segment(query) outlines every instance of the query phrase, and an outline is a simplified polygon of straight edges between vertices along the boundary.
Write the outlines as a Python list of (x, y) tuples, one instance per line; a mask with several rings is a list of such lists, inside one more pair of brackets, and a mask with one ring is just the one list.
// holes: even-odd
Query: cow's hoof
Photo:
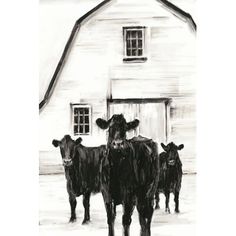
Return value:
[(160, 209), (160, 207), (161, 206), (157, 205), (155, 206), (155, 210)]
[(85, 220), (85, 218), (82, 223), (82, 225), (89, 224), (90, 220), (89, 219)]
[(166, 207), (165, 212), (170, 214), (170, 210), (171, 209), (167, 208)]
[(175, 209), (175, 213), (180, 213), (179, 209)]
[(69, 223), (74, 223), (76, 221), (76, 217), (71, 217), (69, 221)]

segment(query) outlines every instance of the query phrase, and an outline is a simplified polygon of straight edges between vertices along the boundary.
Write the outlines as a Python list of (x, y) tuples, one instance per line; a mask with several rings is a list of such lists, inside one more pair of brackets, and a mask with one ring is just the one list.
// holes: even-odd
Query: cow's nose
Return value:
[(113, 148), (116, 149), (122, 148), (124, 144), (123, 140), (114, 140), (112, 143)]
[(174, 165), (175, 164), (175, 160), (169, 160), (168, 163), (170, 165)]
[(111, 143), (113, 148), (116, 149), (117, 148), (117, 144), (116, 141), (114, 141)]
[(70, 159), (64, 159), (63, 162), (64, 165), (67, 166), (71, 164), (72, 162), (72, 160)]

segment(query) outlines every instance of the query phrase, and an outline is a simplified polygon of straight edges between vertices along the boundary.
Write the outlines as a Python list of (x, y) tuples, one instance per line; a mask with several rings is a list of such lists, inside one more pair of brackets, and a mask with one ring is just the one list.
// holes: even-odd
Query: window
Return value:
[(73, 105), (73, 129), (74, 135), (87, 135), (91, 133), (91, 107), (88, 105)]
[(125, 59), (124, 57), (123, 61), (145, 61), (148, 59), (144, 56), (145, 54), (145, 42), (144, 37), (145, 31), (145, 27), (139, 27), (141, 26), (137, 27), (125, 27), (123, 28), (124, 42), (124, 51)]

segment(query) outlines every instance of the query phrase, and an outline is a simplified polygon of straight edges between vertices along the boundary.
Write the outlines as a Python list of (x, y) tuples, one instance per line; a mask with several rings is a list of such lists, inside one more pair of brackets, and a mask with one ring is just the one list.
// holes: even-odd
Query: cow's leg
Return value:
[(165, 192), (165, 199), (166, 197), (165, 202), (165, 211), (169, 213), (170, 213), (169, 202), (170, 193), (167, 189)]
[(159, 196), (159, 192), (157, 191), (155, 195), (155, 200), (156, 202), (155, 209), (160, 209), (159, 202), (160, 200)]
[(91, 193), (89, 191), (87, 194), (86, 192), (83, 196), (83, 200), (84, 212), (84, 218), (82, 224), (85, 224), (89, 222), (90, 220), (90, 197)]
[(148, 199), (143, 203), (138, 203), (137, 208), (139, 215), (139, 220), (141, 228), (140, 236), (149, 236), (151, 235), (151, 231), (150, 226), (151, 228), (151, 222), (154, 209), (153, 205), (153, 200)]
[(154, 204), (153, 200), (147, 199), (149, 200), (146, 200), (147, 205), (146, 208), (146, 234), (147, 236), (151, 236), (151, 223), (154, 210)]
[(69, 198), (70, 205), (71, 209), (71, 216), (69, 222), (74, 222), (76, 219), (76, 213), (75, 211), (77, 203), (76, 198), (74, 195), (70, 195)]
[(130, 226), (132, 220), (131, 218), (134, 208), (134, 202), (132, 201), (128, 201), (123, 204), (123, 215), (122, 219), (123, 229), (123, 235), (125, 236), (129, 236), (129, 232)]
[(179, 213), (179, 191), (175, 190), (174, 196), (175, 206), (175, 212), (178, 213)]
[(107, 216), (108, 231), (108, 236), (114, 236), (114, 229), (115, 213), (115, 207), (113, 203), (105, 203), (105, 205)]
[(69, 197), (70, 206), (71, 210), (71, 216), (69, 222), (74, 222), (76, 219), (76, 213), (75, 211), (77, 203), (76, 199), (76, 195), (74, 193), (72, 186), (72, 182), (69, 180), (67, 180), (66, 184), (67, 190)]
[(116, 206), (117, 205), (113, 204), (113, 208), (114, 218), (116, 217)]

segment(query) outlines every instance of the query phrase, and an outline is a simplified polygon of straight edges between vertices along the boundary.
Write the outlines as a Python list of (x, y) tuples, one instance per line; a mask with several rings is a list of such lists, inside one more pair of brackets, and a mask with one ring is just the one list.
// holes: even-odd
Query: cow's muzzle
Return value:
[(169, 166), (174, 166), (175, 164), (175, 160), (169, 160), (168, 163)]
[(68, 167), (72, 165), (72, 159), (64, 159), (63, 162), (63, 166)]
[(120, 149), (124, 148), (124, 141), (122, 140), (114, 140), (113, 142), (112, 140), (111, 147), (114, 149)]

